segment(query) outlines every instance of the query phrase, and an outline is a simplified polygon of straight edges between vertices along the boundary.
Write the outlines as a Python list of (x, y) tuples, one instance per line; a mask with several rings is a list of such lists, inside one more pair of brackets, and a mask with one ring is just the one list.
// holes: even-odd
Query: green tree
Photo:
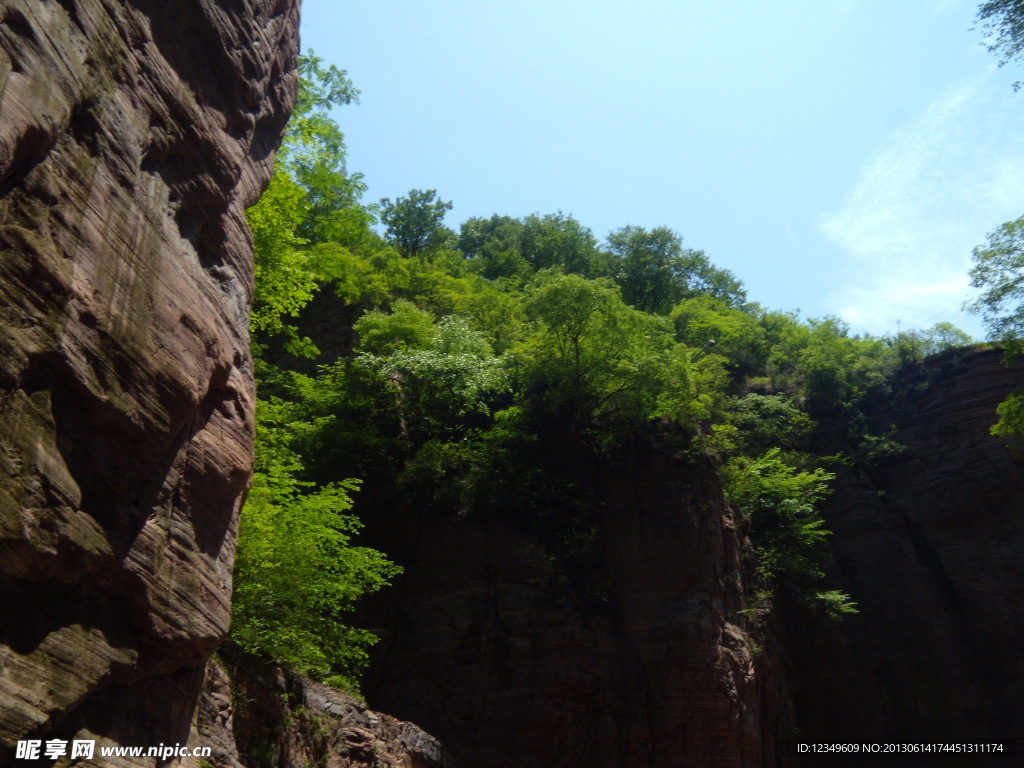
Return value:
[(724, 302), (709, 295), (701, 295), (694, 298), (685, 299), (675, 306), (669, 316), (673, 323), (677, 339), (692, 348), (709, 350), (728, 359), (738, 374), (749, 375), (764, 368), (769, 351), (765, 332), (754, 316), (729, 306)]
[(973, 341), (972, 337), (967, 333), (949, 322), (939, 322), (922, 332), (925, 340), (926, 354), (934, 354), (970, 345)]
[[(1020, 59), (1024, 48), (1024, 3), (1019, 0), (989, 0), (980, 5), (977, 14), (976, 21), (981, 24), (982, 30), (989, 36), (986, 44), (989, 51), (1000, 56), (1000, 67), (1011, 61)], [(1014, 85), (1014, 90), (1019, 90), (1022, 84), (1019, 80)]]
[(1024, 263), (1024, 216), (1014, 221), (1005, 223), (989, 234), (986, 246), (975, 248), (973, 252), (974, 265), (970, 271), (971, 284), (982, 291), (978, 298), (966, 306), (968, 310), (981, 316), (991, 337), (1004, 343), (1013, 354), (1024, 353)]
[(472, 218), (463, 223), (457, 247), (466, 258), (476, 263), (478, 273), (489, 279), (515, 278), (519, 281), (538, 271), (552, 268), (589, 277), (597, 277), (607, 274), (607, 256), (600, 251), (591, 230), (572, 217), (559, 212), (542, 216), (533, 213), (521, 220), (495, 214), (490, 219)]
[(350, 495), (357, 487), (357, 481), (346, 480), (318, 487), (297, 479), (303, 469), (302, 459), (292, 448), (294, 407), (279, 401), (260, 401), (257, 410), (257, 443), (253, 483), (241, 518), (236, 562), (231, 641), (248, 653), (265, 655), (278, 662), (357, 692), (357, 676), (368, 660), (367, 650), (377, 639), (371, 632), (351, 626), (348, 615), (359, 598), (384, 586), (401, 570), (376, 550), (352, 545), (351, 538), (362, 526), (357, 518), (347, 513), (352, 506)]
[(277, 161), (306, 192), (307, 212), (297, 234), (313, 243), (332, 241), (344, 244), (352, 243), (363, 236), (372, 220), (372, 216), (359, 202), (366, 188), (361, 175), (347, 172), (344, 134), (328, 113), (332, 107), (358, 103), (358, 93), (345, 72), (332, 65), (324, 66), (322, 60), (311, 52), (299, 58), (300, 84), (297, 100)]
[(333, 66), (327, 67), (311, 52), (299, 57), (300, 83), (298, 101), (277, 155), (274, 174), (261, 199), (245, 213), (254, 238), (255, 284), (251, 328), (254, 333), (270, 336), (284, 334), (288, 339), (289, 351), (297, 355), (315, 356), (317, 350), (309, 339), (300, 338), (296, 328), (289, 323), (311, 299), (326, 277), (322, 260), (311, 258), (314, 246), (329, 240), (356, 240), (368, 231), (371, 216), (357, 201), (365, 188), (360, 177), (346, 174), (344, 136), (327, 112), (331, 107), (356, 102), (358, 93), (344, 72)]
[(683, 286), (680, 280), (682, 268), (683, 252), (681, 238), (669, 229), (662, 227), (649, 231), (641, 227), (626, 226), (608, 235), (609, 249), (614, 256), (613, 269), (614, 278), (621, 288), (624, 302), (642, 311), (665, 315), (683, 297)]
[(505, 278), (524, 278), (531, 270), (531, 266), (523, 256), (523, 225), (521, 221), (510, 217), (495, 214), (488, 219), (478, 217), (470, 218), (462, 224), (457, 244), (464, 257), (474, 263), (477, 273), (490, 280)]
[(356, 369), (377, 383), (379, 394), (389, 403), (392, 416), (398, 419), (401, 439), (421, 443), (431, 437), (452, 433), (463, 435), (465, 420), (475, 414), (487, 415), (494, 395), (508, 390), (508, 380), (502, 359), (496, 356), (484, 335), (473, 329), (465, 318), (450, 314), (435, 325), (430, 315), (406, 302), (396, 302), (394, 313), (369, 312), (354, 326), (361, 337), (353, 363)]
[(741, 397), (735, 398), (729, 411), (730, 421), (736, 427), (735, 440), (744, 455), (761, 455), (772, 449), (794, 450), (814, 427), (814, 422), (785, 395), (763, 395), (755, 393), (749, 393)]
[(606, 258), (599, 250), (591, 230), (581, 224), (571, 216), (559, 212), (542, 216), (532, 214), (523, 220), (522, 241), (522, 255), (535, 271), (555, 267), (567, 273), (579, 274), (591, 278), (603, 276), (607, 271)]
[[(287, 401), (268, 396), (270, 390), (294, 396), (293, 377), (260, 358), (261, 344), (253, 343), (258, 390), (255, 464), (251, 490), (241, 514), (235, 572), (231, 642), (246, 653), (261, 655), (352, 690), (375, 636), (350, 624), (349, 614), (359, 597), (383, 587), (400, 570), (377, 551), (352, 543), (362, 524), (349, 511), (357, 480), (343, 479), (317, 485), (303, 479), (307, 469), (298, 443), (316, 427), (308, 421), (310, 405), (300, 397)], [(261, 199), (246, 213), (254, 238), (255, 290), (251, 326), (255, 339), (283, 333), (293, 354), (314, 357), (317, 348), (290, 324), (346, 256), (356, 260), (344, 246), (326, 239), (359, 241), (368, 231), (369, 215), (357, 202), (363, 188), (358, 177), (349, 177), (345, 172), (343, 135), (326, 113), (332, 105), (351, 103), (357, 94), (343, 72), (311, 55), (300, 57), (300, 100), (288, 127), (271, 182)]]
[[(981, 315), (991, 337), (1001, 342), (1007, 352), (1007, 360), (1024, 353), (1024, 216), (1014, 221), (1007, 222), (989, 234), (986, 247), (975, 248), (973, 252), (974, 265), (970, 272), (972, 286), (981, 289), (982, 293), (975, 301), (967, 305), (967, 310)], [(1024, 392), (1017, 392), (999, 406), (999, 421), (992, 428), (993, 433), (1003, 435), (1024, 434), (1020, 427), (1024, 424)]]
[(288, 324), (287, 319), (296, 317), (318, 289), (317, 275), (309, 268), (306, 252), (307, 240), (297, 233), (308, 211), (305, 192), (283, 168), (277, 168), (267, 189), (257, 203), (246, 212), (254, 243), (255, 288), (250, 326), (253, 333), (286, 334), (292, 351), (298, 353), (312, 343), (300, 338), (296, 327)]
[(452, 202), (446, 202), (437, 197), (436, 190), (414, 190), (409, 192), (407, 197), (400, 197), (393, 201), (385, 197), (381, 202), (381, 221), (386, 225), (386, 237), (404, 257), (424, 257), (434, 250), (454, 245), (455, 234), (443, 225), (444, 216), (453, 206)]
[(599, 425), (613, 430), (625, 424), (639, 425), (659, 416), (685, 423), (690, 422), (693, 394), (690, 382), (688, 349), (674, 341), (668, 321), (625, 306), (616, 287), (605, 280), (587, 280), (579, 275), (542, 274), (527, 296), (527, 312), (538, 327), (514, 352), (525, 368), (526, 387), (536, 406), (569, 417), (576, 433)]
[(641, 227), (627, 226), (613, 232), (607, 238), (612, 257), (611, 268), (614, 279), (621, 286), (623, 298), (627, 304), (645, 312), (666, 315), (680, 300), (706, 293), (731, 306), (740, 306), (745, 300), (745, 293), (740, 282), (729, 272), (713, 266), (703, 252), (683, 248), (681, 238), (667, 227), (659, 227), (649, 231)]
[(501, 359), (496, 357), (484, 336), (471, 328), (464, 318), (452, 315), (441, 320), (432, 339), (421, 349), (401, 348), (386, 356), (365, 354), (357, 358), (360, 366), (374, 372), (384, 384), (395, 392), (396, 400), (402, 406), (395, 411), (405, 410), (423, 435), (437, 435), (453, 429), (459, 431), (463, 419), (474, 414), (489, 414), (492, 396), (508, 389), (507, 375)]
[(846, 323), (835, 317), (807, 321), (810, 331), (806, 346), (799, 353), (799, 363), (808, 410), (814, 418), (837, 417), (851, 398), (853, 384), (852, 375), (857, 356), (857, 347), (854, 339), (849, 336), (849, 328)]
[(378, 310), (372, 310), (366, 313), (354, 324), (353, 329), (358, 336), (358, 351), (376, 355), (385, 355), (406, 349), (423, 349), (437, 336), (437, 328), (432, 314), (417, 307), (410, 301), (400, 299), (393, 302), (391, 313)]
[(757, 551), (757, 578), (760, 588), (770, 593), (783, 586), (808, 602), (820, 605), (834, 618), (857, 610), (847, 594), (837, 591), (818, 591), (805, 585), (820, 580), (823, 574), (819, 565), (822, 545), (829, 534), (817, 506), (829, 492), (828, 484), (834, 476), (820, 468), (802, 472), (783, 460), (777, 447), (756, 458), (738, 457), (725, 466), (723, 473), (728, 499), (749, 519), (751, 535)]

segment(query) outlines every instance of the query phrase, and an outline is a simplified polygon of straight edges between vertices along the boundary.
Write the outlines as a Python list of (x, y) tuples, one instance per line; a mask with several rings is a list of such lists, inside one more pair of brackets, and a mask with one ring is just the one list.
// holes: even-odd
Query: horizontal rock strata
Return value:
[(0, 452), (0, 765), (9, 764), (16, 740), (90, 733), (109, 743), (184, 742), (203, 675), (202, 665), (228, 629), (236, 517), (251, 467), (253, 393), (247, 330), (252, 287), (251, 239), (242, 213), (266, 183), (296, 88), (297, 3), (292, 0), (131, 0), (9, 0), (0, 5)]

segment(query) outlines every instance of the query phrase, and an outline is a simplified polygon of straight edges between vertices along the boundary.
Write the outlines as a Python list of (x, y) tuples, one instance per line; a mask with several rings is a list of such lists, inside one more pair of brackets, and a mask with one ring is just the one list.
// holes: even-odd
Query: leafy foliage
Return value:
[(286, 318), (295, 317), (319, 288), (316, 276), (308, 268), (304, 249), (308, 241), (299, 235), (298, 231), (308, 212), (305, 191), (280, 167), (275, 170), (270, 184), (258, 203), (247, 211), (247, 217), (254, 241), (256, 287), (251, 318), (251, 328), (254, 333), (264, 332), (271, 335), (286, 334), (296, 351), (301, 345), (297, 329), (287, 323)]
[[(231, 643), (248, 653), (263, 655), (358, 692), (357, 674), (367, 661), (367, 648), (377, 640), (373, 633), (351, 626), (348, 616), (360, 597), (383, 586), (401, 570), (376, 550), (354, 545), (352, 540), (362, 525), (349, 511), (357, 480), (340, 479), (320, 485), (301, 479), (306, 467), (296, 444), (314, 427), (304, 419), (306, 406), (262, 396), (257, 405), (256, 460), (251, 490), (242, 513), (235, 567), (235, 589)], [(289, 351), (298, 356), (314, 357), (319, 350), (287, 320), (297, 317), (325, 280), (325, 259), (312, 248), (330, 239), (355, 241), (368, 224), (368, 213), (357, 204), (363, 188), (358, 178), (345, 175), (343, 135), (325, 112), (331, 105), (351, 102), (357, 94), (342, 72), (311, 55), (299, 59), (303, 77), (298, 104), (268, 190), (246, 214), (254, 237), (256, 288), (251, 327), (258, 338), (284, 334)], [(259, 389), (279, 387), (289, 377), (258, 357), (263, 345), (255, 344)]]
[(1024, 353), (1024, 292), (1024, 217), (1005, 223), (989, 234), (986, 247), (975, 248), (973, 252), (974, 265), (970, 272), (972, 286), (982, 290), (981, 296), (967, 306), (971, 311), (980, 314), (992, 337), (1000, 340), (1009, 345), (1014, 354)]
[(649, 231), (641, 227), (626, 226), (610, 234), (608, 238), (609, 247), (614, 259), (611, 266), (616, 282), (621, 286), (625, 303), (642, 311), (665, 315), (681, 300), (699, 295), (709, 295), (735, 307), (746, 301), (742, 285), (729, 271), (714, 267), (702, 251), (682, 248), (682, 239), (668, 228), (660, 227)]
[[(981, 315), (992, 337), (1002, 342), (1007, 352), (1007, 359), (1024, 353), (1024, 217), (1004, 224), (989, 234), (987, 246), (975, 248), (973, 252), (974, 265), (970, 272), (972, 286), (982, 290), (981, 296), (967, 306), (969, 310)], [(1024, 393), (1017, 393), (1000, 405), (998, 410), (999, 420), (992, 428), (993, 433), (1000, 435), (1024, 434)]]
[(394, 202), (386, 198), (381, 201), (381, 220), (386, 226), (387, 236), (389, 240), (403, 256), (412, 257), (425, 255), (444, 246), (453, 240), (455, 234), (442, 225), (445, 214), (452, 208), (452, 203), (443, 201), (437, 197), (436, 190), (411, 190), (406, 197), (397, 198)]
[(1003, 402), (997, 406), (997, 413), (1000, 417), (998, 422), (992, 427), (992, 433), (1001, 436), (1015, 436), (1024, 435), (1024, 392), (1019, 391), (1012, 394)]
[[(408, 439), (410, 427), (426, 435), (439, 433), (473, 414), (489, 415), (489, 396), (507, 389), (507, 379), (502, 361), (493, 354), (489, 344), (482, 334), (472, 329), (463, 317), (449, 316), (421, 336), (419, 344), (409, 344), (403, 339), (393, 338), (388, 346), (370, 343), (378, 352), (361, 351), (355, 356), (354, 365), (378, 383), (380, 389), (393, 395), (394, 415), (401, 421), (401, 434)], [(397, 313), (386, 317), (371, 313), (363, 317), (356, 326), (364, 328), (375, 323), (381, 324), (395, 317)]]
[(515, 350), (535, 405), (569, 417), (575, 431), (604, 424), (640, 423), (666, 415), (686, 422), (690, 395), (686, 348), (674, 341), (667, 322), (624, 305), (617, 289), (605, 280), (586, 280), (579, 275), (544, 274), (527, 294), (527, 314), (535, 320), (536, 330)]
[[(824, 520), (815, 507), (828, 493), (827, 483), (835, 476), (819, 468), (809, 471), (800, 471), (782, 459), (779, 449), (773, 448), (756, 458), (737, 457), (727, 464), (723, 473), (730, 502), (743, 511), (750, 521), (752, 535), (758, 549), (757, 578), (763, 588), (771, 588), (783, 581), (793, 587), (808, 579), (818, 579), (823, 575), (818, 564), (818, 550), (829, 533), (824, 527)], [(821, 592), (812, 589), (809, 596), (823, 600), (834, 612), (845, 613), (856, 611), (848, 597), (837, 591)]]
[[(1000, 56), (1000, 66), (1020, 58), (1024, 47), (1024, 4), (1019, 0), (988, 0), (980, 5), (976, 17), (982, 28), (989, 36), (987, 44), (988, 50)], [(1014, 86), (1014, 90), (1019, 90), (1022, 84), (1019, 80)]]
[[(855, 336), (838, 318), (808, 319), (749, 303), (741, 282), (667, 228), (622, 227), (599, 244), (588, 227), (562, 213), (469, 219), (455, 232), (443, 223), (452, 206), (431, 189), (364, 207), (362, 179), (345, 168), (344, 137), (325, 109), (355, 101), (358, 94), (344, 73), (311, 56), (303, 57), (301, 97), (270, 188), (249, 216), (256, 243), (257, 287), (253, 318), (259, 391), (258, 458), (252, 493), (243, 513), (237, 576), (235, 643), (323, 676), (340, 675), (352, 686), (373, 636), (352, 626), (350, 612), (360, 596), (383, 586), (399, 572), (381, 553), (362, 545), (375, 531), (402, 525), (409, 516), (501, 516), (538, 534), (545, 547), (537, 556), (551, 585), (574, 585), (577, 606), (602, 604), (600, 580), (604, 528), (588, 470), (643, 445), (683, 458), (703, 455), (722, 463), (730, 501), (747, 516), (758, 556), (758, 589), (801, 601), (835, 617), (854, 609), (849, 596), (822, 584), (821, 556), (827, 525), (819, 509), (832, 476), (824, 466), (901, 460), (893, 418), (875, 408), (927, 355), (968, 340), (948, 323), (891, 337)], [(314, 300), (330, 310), (331, 328), (310, 328), (303, 311)], [(359, 476), (365, 532), (351, 512)], [(335, 339), (329, 356), (304, 335)]]
[(255, 470), (253, 484), (242, 515), (236, 561), (232, 641), (248, 653), (263, 654), (307, 674), (340, 676), (350, 690), (359, 690), (354, 674), (367, 662), (367, 648), (377, 640), (373, 633), (350, 626), (347, 616), (360, 596), (380, 589), (401, 570), (377, 551), (352, 545), (351, 538), (362, 527), (357, 518), (347, 513), (352, 506), (350, 495), (359, 486), (356, 480), (344, 480), (319, 487), (297, 479), (303, 468), (301, 458), (289, 445), (295, 426), (288, 423), (292, 409), (284, 403), (263, 401), (259, 404)]

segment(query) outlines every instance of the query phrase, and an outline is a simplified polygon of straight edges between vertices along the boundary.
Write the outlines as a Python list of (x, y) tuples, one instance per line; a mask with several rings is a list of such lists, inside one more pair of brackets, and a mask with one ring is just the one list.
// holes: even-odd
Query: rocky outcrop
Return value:
[[(989, 435), (997, 404), (1013, 389), (1024, 386), (1024, 366), (1003, 367), (998, 351), (951, 353), (932, 360), (894, 405), (895, 439), (906, 448), (869, 468), (841, 474), (826, 510), (832, 555), (832, 580), (858, 603), (859, 612), (840, 623), (788, 622), (788, 642), (792, 657), (794, 701), (803, 742), (916, 742), (1003, 743), (1004, 753), (976, 758), (985, 766), (1018, 766), (1024, 756), (1024, 702), (1020, 688), (1024, 675), (1024, 458), (1019, 446)], [(962, 764), (971, 758), (929, 754), (892, 759), (893, 766)], [(830, 765), (824, 759), (800, 763)]]
[(0, 766), (10, 763), (17, 739), (84, 738), (129, 745), (185, 742), (207, 659), (227, 630), (236, 519), (251, 467), (253, 389), (246, 328), (252, 288), (251, 240), (242, 214), (266, 183), (296, 87), (297, 3), (293, 0), (131, 0), (8, 0), (0, 5), (0, 493)]
[(321, 766), (325, 768), (456, 768), (438, 741), (414, 725), (368, 709), (365, 703), (350, 695), (269, 664), (261, 664), (248, 657), (223, 667), (217, 660), (210, 664), (198, 724), (198, 743), (215, 746), (209, 762), (217, 768), (239, 768), (243, 763), (249, 766)]
[[(793, 754), (784, 683), (772, 648), (757, 648), (747, 630), (749, 617), (742, 587), (751, 562), (740, 523), (724, 501), (713, 465), (671, 459), (663, 453), (640, 449), (613, 461), (591, 460), (586, 481), (601, 501), (594, 563), (565, 580), (551, 577), (560, 567), (551, 541), (515, 520), (460, 518), (424, 522), (404, 561), (406, 574), (391, 594), (392, 602), (376, 678), (367, 685), (373, 706), (418, 723), (439, 737), (459, 764), (492, 768), (574, 766), (621, 768), (696, 766), (745, 767), (785, 765)], [(550, 452), (564, 461), (573, 448), (560, 445)]]

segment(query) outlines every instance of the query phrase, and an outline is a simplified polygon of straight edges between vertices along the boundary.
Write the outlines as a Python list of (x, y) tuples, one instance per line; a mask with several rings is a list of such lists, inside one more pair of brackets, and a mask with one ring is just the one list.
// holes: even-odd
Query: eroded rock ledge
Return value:
[(0, 482), (0, 765), (10, 764), (17, 739), (83, 737), (121, 744), (184, 743), (203, 678), (203, 664), (227, 631), (237, 512), (251, 466), (253, 392), (247, 329), (252, 286), (251, 241), (242, 213), (263, 189), (295, 94), (298, 0), (131, 0), (8, 0), (0, 6)]
[(321, 766), (325, 768), (457, 768), (439, 742), (413, 724), (370, 710), (365, 703), (350, 695), (274, 666), (246, 658), (225, 664), (215, 660), (209, 666), (193, 742), (213, 749), (209, 762), (217, 768), (241, 768), (245, 766)]

